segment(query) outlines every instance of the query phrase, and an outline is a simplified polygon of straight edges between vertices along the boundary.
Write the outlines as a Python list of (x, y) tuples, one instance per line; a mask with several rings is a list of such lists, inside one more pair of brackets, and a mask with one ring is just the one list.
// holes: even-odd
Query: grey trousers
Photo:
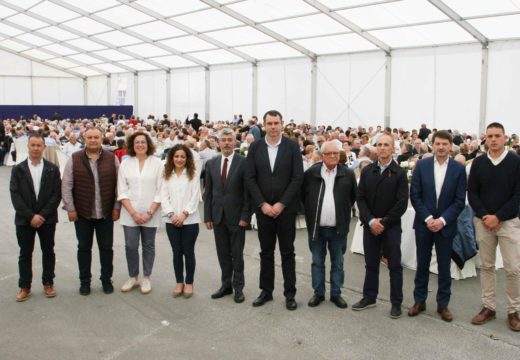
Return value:
[(152, 272), (155, 255), (155, 237), (157, 229), (156, 227), (133, 226), (123, 226), (125, 241), (125, 246), (129, 277), (137, 277), (139, 274), (139, 250), (138, 252), (140, 238), (141, 239), (142, 245), (143, 272), (144, 276), (150, 276)]

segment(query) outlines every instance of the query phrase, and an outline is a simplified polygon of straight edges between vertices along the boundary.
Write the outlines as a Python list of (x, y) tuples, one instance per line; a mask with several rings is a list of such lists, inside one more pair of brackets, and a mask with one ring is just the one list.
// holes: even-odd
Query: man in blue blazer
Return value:
[(428, 291), (429, 271), (432, 249), (435, 244), (438, 266), (438, 274), (437, 311), (444, 321), (452, 321), (453, 316), (448, 308), (451, 292), (451, 274), (450, 269), (453, 239), (457, 231), (457, 218), (465, 206), (466, 176), (465, 167), (448, 156), (452, 145), (452, 136), (446, 131), (438, 131), (432, 137), (434, 157), (420, 160), (416, 165), (413, 175), (410, 192), (411, 201), (416, 213), (414, 225), (416, 239), (417, 269), (415, 279), (414, 299), (416, 304), (408, 311), (408, 316), (415, 316), (426, 309), (425, 303)]

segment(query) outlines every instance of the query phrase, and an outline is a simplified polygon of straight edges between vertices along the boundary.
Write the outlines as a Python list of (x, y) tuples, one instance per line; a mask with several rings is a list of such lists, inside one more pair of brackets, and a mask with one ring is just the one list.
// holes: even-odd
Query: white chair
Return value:
[(28, 156), (28, 140), (26, 137), (22, 137), (14, 140), (14, 145), (16, 152), (16, 165), (24, 161)]

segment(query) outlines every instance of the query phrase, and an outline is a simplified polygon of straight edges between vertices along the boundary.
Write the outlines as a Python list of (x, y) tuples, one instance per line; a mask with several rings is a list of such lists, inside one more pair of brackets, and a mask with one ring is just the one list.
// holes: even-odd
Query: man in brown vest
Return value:
[(113, 271), (113, 222), (119, 220), (120, 210), (120, 203), (116, 202), (117, 174), (119, 160), (110, 152), (102, 149), (102, 132), (99, 128), (91, 127), (84, 132), (85, 149), (73, 153), (72, 157), (66, 164), (62, 181), (62, 196), (65, 209), (68, 213), (69, 221), (74, 222), (78, 244), (78, 250), (77, 255), (81, 285), (79, 291), (81, 295), (89, 295), (90, 291), (93, 236), (95, 231), (99, 250), (101, 267), (101, 279), (104, 293), (109, 294), (113, 292), (113, 287), (111, 279)]

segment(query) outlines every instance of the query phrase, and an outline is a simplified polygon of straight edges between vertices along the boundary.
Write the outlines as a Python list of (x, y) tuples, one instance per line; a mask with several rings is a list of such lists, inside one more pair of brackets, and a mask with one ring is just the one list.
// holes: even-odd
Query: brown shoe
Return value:
[(472, 324), (477, 325), (481, 325), (486, 323), (487, 322), (496, 318), (496, 312), (485, 307), (483, 307), (479, 314), (474, 317), (473, 318), (471, 322)]
[(417, 303), (411, 308), (410, 308), (408, 312), (408, 316), (412, 317), (416, 316), (420, 313), (426, 310), (426, 306), (424, 303), (420, 304), (417, 304)]
[(21, 288), (16, 297), (16, 301), (18, 302), (22, 302), (27, 300), (29, 298), (30, 294), (30, 288)]
[(44, 287), (44, 294), (47, 298), (51, 298), (56, 296), (56, 292), (54, 288), (53, 289), (53, 284), (45, 284)]
[(516, 313), (512, 313), (508, 314), (508, 321), (510, 329), (514, 331), (520, 331), (520, 318), (518, 312), (514, 312)]
[(453, 320), (453, 316), (449, 309), (446, 307), (438, 307), (437, 311), (440, 315), (442, 320), (447, 321), (445, 322), (450, 322)]
[(193, 293), (193, 285), (191, 284), (186, 284), (184, 288), (184, 290), (183, 294), (186, 299), (188, 299), (192, 297)]

